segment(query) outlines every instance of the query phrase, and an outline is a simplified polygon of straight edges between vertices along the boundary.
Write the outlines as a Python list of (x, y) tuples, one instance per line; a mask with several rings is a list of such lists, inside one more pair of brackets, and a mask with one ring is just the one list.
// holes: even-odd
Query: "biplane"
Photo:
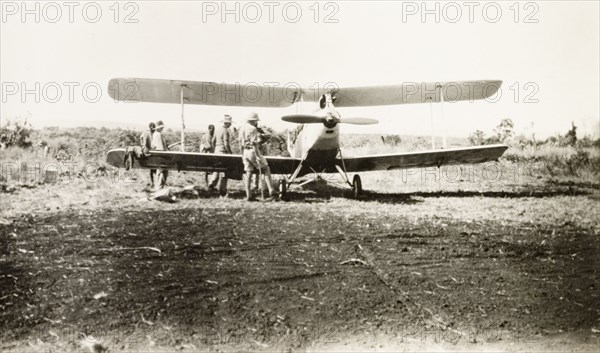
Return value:
[[(353, 198), (360, 196), (363, 190), (360, 175), (356, 173), (351, 180), (348, 175), (354, 173), (424, 167), (481, 163), (498, 160), (508, 147), (500, 144), (459, 148), (446, 148), (423, 151), (347, 157), (343, 155), (340, 146), (340, 124), (366, 125), (379, 123), (376, 119), (356, 117), (343, 118), (335, 108), (423, 103), (436, 103), (481, 100), (496, 94), (502, 82), (497, 80), (415, 83), (406, 83), (398, 85), (342, 88), (336, 87), (323, 88), (322, 92), (294, 87), (283, 87), (254, 84), (250, 87), (224, 83), (134, 78), (115, 78), (109, 82), (109, 94), (113, 99), (121, 101), (167, 103), (181, 104), (182, 129), (181, 134), (181, 151), (151, 151), (150, 155), (136, 159), (131, 166), (135, 168), (164, 168), (181, 171), (226, 172), (230, 178), (241, 179), (244, 173), (241, 155), (211, 154), (185, 151), (185, 134), (184, 105), (189, 104), (228, 106), (282, 108), (296, 105), (298, 114), (282, 116), (281, 120), (301, 125), (293, 142), (288, 134), (288, 149), (290, 156), (266, 156), (272, 174), (284, 175), (280, 182), (280, 192), (284, 198), (290, 185), (301, 185), (312, 181), (310, 180), (300, 182), (299, 177), (309, 174), (339, 173), (346, 184), (350, 186)], [(107, 163), (117, 167), (123, 167), (126, 149), (112, 149), (107, 156)]]

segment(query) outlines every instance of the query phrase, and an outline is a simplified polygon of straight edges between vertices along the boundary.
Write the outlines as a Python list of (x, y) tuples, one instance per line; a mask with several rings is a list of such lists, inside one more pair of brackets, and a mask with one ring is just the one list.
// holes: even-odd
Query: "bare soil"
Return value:
[(295, 193), (291, 202), (245, 203), (239, 190), (229, 200), (185, 193), (175, 205), (135, 199), (126, 202), (19, 214), (0, 224), (0, 348), (9, 351), (79, 351), (91, 341), (90, 350), (130, 351), (201, 350), (219, 351), (346, 350), (429, 350), (434, 345), (474, 350), (492, 347), (497, 350), (597, 350), (600, 337), (600, 226), (597, 189), (553, 188), (484, 193), (464, 192), (369, 193), (361, 200), (342, 199), (335, 189), (330, 194)]

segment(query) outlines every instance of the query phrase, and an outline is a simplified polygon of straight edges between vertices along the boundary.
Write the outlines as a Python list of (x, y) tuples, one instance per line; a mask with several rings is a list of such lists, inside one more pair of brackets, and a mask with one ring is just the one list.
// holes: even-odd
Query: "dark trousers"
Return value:
[[(227, 195), (227, 190), (228, 176), (226, 172), (222, 173), (222, 177), (220, 172), (214, 172), (211, 177), (209, 183), (209, 188), (217, 188), (217, 183), (220, 196), (221, 195)], [(224, 148), (220, 148), (217, 146), (215, 150), (215, 154), (229, 154)]]
[(155, 169), (150, 169), (150, 183), (151, 187), (154, 187), (154, 184), (155, 176), (157, 172), (157, 170)]

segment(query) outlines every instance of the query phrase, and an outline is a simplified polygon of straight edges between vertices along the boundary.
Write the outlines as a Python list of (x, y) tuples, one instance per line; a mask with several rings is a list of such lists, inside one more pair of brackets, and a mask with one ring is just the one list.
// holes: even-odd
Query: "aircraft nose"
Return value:
[(332, 115), (328, 115), (325, 119), (324, 123), (325, 127), (330, 128), (332, 128), (336, 126), (337, 124), (337, 120)]

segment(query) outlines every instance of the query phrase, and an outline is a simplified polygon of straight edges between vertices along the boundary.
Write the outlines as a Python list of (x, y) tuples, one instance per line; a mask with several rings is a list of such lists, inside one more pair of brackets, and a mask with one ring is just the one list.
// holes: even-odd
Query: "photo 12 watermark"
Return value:
[(90, 183), (104, 182), (113, 183), (138, 184), (144, 180), (145, 170), (141, 169), (107, 168), (109, 167), (89, 163), (70, 161), (31, 161), (25, 162), (3, 161), (0, 164), (0, 181), (10, 182), (12, 184), (30, 184), (73, 183), (79, 181)]
[(508, 163), (489, 162), (480, 164), (446, 165), (438, 167), (407, 168), (399, 170), (401, 183), (429, 184), (427, 183), (444, 184), (473, 183), (473, 184), (484, 183), (508, 183), (517, 185), (522, 184), (526, 185), (530, 182), (539, 178), (544, 172), (542, 163)]
[(104, 90), (103, 85), (97, 82), (86, 82), (66, 81), (58, 82), (54, 81), (48, 82), (17, 82), (3, 81), (1, 84), (1, 101), (3, 104), (10, 103), (75, 103), (81, 102), (90, 103), (97, 103), (102, 99)]
[(212, 2), (214, 1), (204, 1), (202, 4), (202, 23), (306, 23), (319, 23), (332, 24), (339, 23), (340, 3), (336, 2), (306, 2), (302, 1), (298, 2), (291, 1), (289, 2), (267, 1), (262, 2), (230, 1)]
[(402, 1), (401, 19), (402, 23), (489, 23), (494, 24), (509, 21), (514, 23), (535, 24), (540, 22), (540, 6), (537, 2), (505, 1), (498, 2), (494, 1), (480, 2), (482, 1), (464, 1), (460, 2), (454, 1)]
[(114, 1), (112, 2), (106, 1), (8, 1), (1, 1), (1, 20), (3, 24), (14, 23), (88, 23), (92, 24), (109, 22), (131, 24), (139, 23), (140, 6), (138, 2), (126, 1), (128, 2)]

